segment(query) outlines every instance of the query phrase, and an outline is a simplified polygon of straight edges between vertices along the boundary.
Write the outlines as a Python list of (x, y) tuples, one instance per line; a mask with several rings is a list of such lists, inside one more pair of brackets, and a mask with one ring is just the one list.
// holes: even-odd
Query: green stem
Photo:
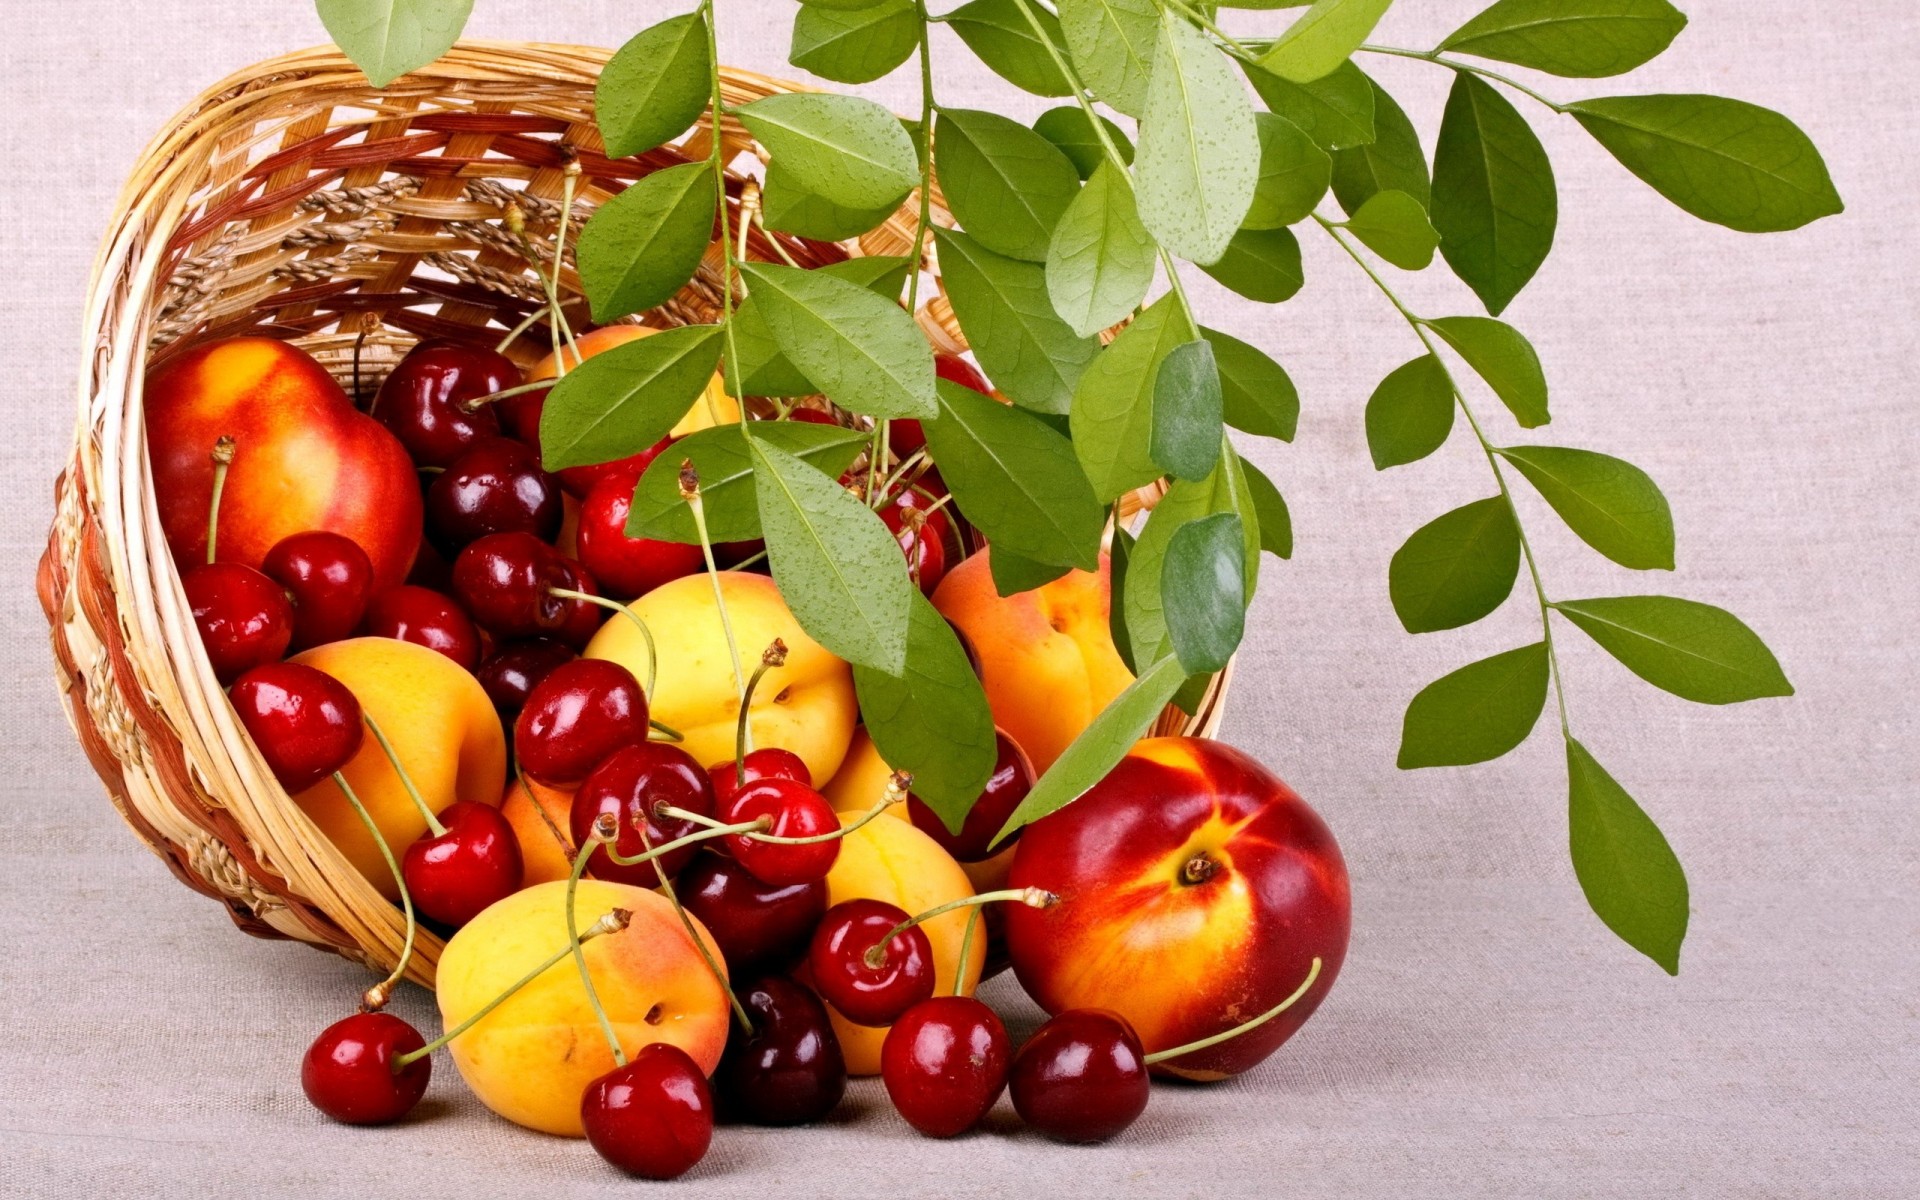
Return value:
[(1174, 10), (1213, 34), (1227, 53), (1246, 62), (1258, 65), (1260, 57), (1256, 51), (1222, 28), (1203, 11), (1189, 6), (1180, 0), (1163, 0)]
[(877, 969), (885, 965), (888, 946), (892, 940), (908, 930), (929, 920), (964, 907), (977, 907), (994, 902), (1018, 902), (1034, 908), (1047, 908), (1058, 902), (1059, 896), (1039, 888), (1004, 889), (973, 895), (939, 905), (911, 917), (897, 925), (865, 952), (864, 959), (869, 967)]
[(534, 325), (547, 310), (543, 307), (536, 307), (504, 336), (495, 346), (496, 353), (505, 353), (508, 348)]
[(435, 837), (443, 836), (447, 831), (434, 812), (427, 804), (402, 763), (390, 740), (370, 712), (363, 712), (363, 719), (381, 747), (408, 794), (420, 812), (427, 826)]
[(924, 0), (915, 0), (915, 6), (920, 20), (918, 49), (921, 87), (921, 122), (922, 156), (918, 212), (911, 255), (907, 311), (910, 316), (916, 313), (923, 263), (925, 235), (930, 223), (930, 197), (932, 174), (932, 126), (935, 104), (930, 52), (929, 17)]
[(610, 598), (572, 589), (549, 587), (548, 593), (557, 597), (585, 602), (622, 614), (639, 630), (647, 648), (649, 657), (645, 692), (650, 699), (654, 695), (657, 678), (657, 657), (655, 640), (646, 622), (627, 605)]
[(747, 783), (744, 762), (748, 749), (751, 700), (765, 674), (770, 670), (784, 665), (788, 651), (783, 639), (775, 638), (763, 653), (759, 663), (745, 685), (736, 721), (735, 788), (743, 787)]
[(963, 996), (967, 994), (966, 981), (971, 951), (977, 928), (984, 912), (984, 908), (976, 907), (969, 914), (961, 942), (952, 995)]
[(724, 836), (762, 832), (768, 827), (768, 818), (762, 817), (750, 822), (716, 825), (649, 849), (632, 856), (622, 856), (610, 841), (603, 847), (609, 859), (617, 865), (628, 866), (653, 861), (684, 847)]
[(370, 1011), (384, 1007), (387, 996), (403, 977), (413, 953), (417, 931), (417, 918), (409, 890), (405, 882), (402, 870), (382, 832), (341, 771), (335, 770), (332, 777), (372, 837), (395, 882), (401, 899), (405, 920), (405, 935), (402, 951), (396, 964), (387, 978), (366, 993), (366, 1006)]
[(566, 245), (578, 183), (582, 170), (577, 158), (570, 158), (564, 172), (563, 197), (556, 239), (551, 275), (546, 290), (557, 326), (563, 333), (577, 365), (585, 360), (559, 299), (559, 286)]
[(1419, 51), (1405, 48), (1363, 43), (1359, 50), (1370, 53), (1421, 60), (1462, 72), (1474, 74), (1505, 85), (1545, 106), (1554, 112), (1563, 114), (1569, 111), (1569, 106), (1558, 103), (1512, 78), (1473, 64), (1442, 56), (1439, 51)]
[(727, 364), (739, 363), (733, 323), (733, 292), (738, 271), (731, 235), (729, 201), (726, 185), (726, 166), (723, 156), (722, 122), (724, 102), (719, 66), (714, 0), (703, 0), (698, 10), (706, 36), (709, 63), (710, 119), (710, 137), (709, 162), (716, 191), (716, 209), (719, 225), (719, 242), (723, 252), (721, 291), (723, 326)]
[(712, 949), (694, 925), (690, 916), (679, 901), (675, 889), (660, 860), (656, 857), (652, 861), (659, 885), (679, 918), (687, 935), (699, 952), (716, 982), (728, 1000), (729, 1006), (742, 1031), (750, 1035), (754, 1032), (751, 1018), (738, 998), (732, 991), (725, 971), (715, 957)]
[(582, 939), (577, 930), (575, 903), (578, 883), (594, 850), (603, 845), (611, 853), (611, 840), (603, 837), (597, 827), (586, 839), (574, 857), (564, 897), (565, 923), (568, 939), (567, 951), (573, 956), (590, 1006), (594, 1013), (617, 1066), (626, 1066), (626, 1056), (597, 992), (581, 946)]
[(533, 392), (552, 388), (556, 381), (552, 379), (542, 379), (512, 387), (484, 395), (462, 402), (459, 407), (464, 411), (471, 413), (487, 405), (498, 401)]
[(1316, 956), (1312, 961), (1306, 977), (1294, 992), (1272, 1009), (1230, 1030), (1180, 1046), (1147, 1054), (1144, 1058), (1146, 1064), (1151, 1065), (1209, 1048), (1242, 1035), (1282, 1014), (1302, 998), (1315, 982), (1321, 970), (1322, 960)]
[[(746, 706), (746, 678), (720, 580), (720, 576), (705, 518), (697, 473), (690, 458), (682, 462), (680, 469), (680, 494), (688, 505), (695, 524), (729, 652), (734, 678), (742, 709)], [(746, 746), (751, 750), (752, 740), (750, 727), (746, 737)], [(744, 435), (747, 426), (744, 421), (741, 427)]]
[(209, 566), (216, 561), (218, 526), (219, 514), (228, 473), (235, 456), (236, 444), (232, 437), (223, 435), (217, 439), (210, 455), (213, 463), (213, 482), (208, 514), (206, 562)]

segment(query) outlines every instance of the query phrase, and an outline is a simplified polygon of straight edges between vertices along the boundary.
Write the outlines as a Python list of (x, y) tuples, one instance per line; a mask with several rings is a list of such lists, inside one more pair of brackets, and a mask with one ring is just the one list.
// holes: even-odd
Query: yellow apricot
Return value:
[[(738, 401), (726, 393), (721, 375), (715, 371), (701, 395), (670, 432), (670, 436), (677, 438), (711, 427), (739, 422), (740, 414)], [(581, 357), (587, 358), (631, 341), (662, 332), (652, 327), (636, 325), (612, 325), (591, 331), (577, 338)], [(557, 372), (555, 355), (549, 354), (529, 372), (527, 378), (529, 382), (553, 378)], [(567, 362), (572, 365), (574, 360), (570, 349)]]

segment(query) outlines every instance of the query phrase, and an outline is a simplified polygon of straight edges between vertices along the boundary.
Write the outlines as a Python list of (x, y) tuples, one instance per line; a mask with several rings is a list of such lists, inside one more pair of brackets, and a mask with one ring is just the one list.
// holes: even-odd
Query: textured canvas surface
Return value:
[[(1666, 487), (1680, 534), (1677, 576), (1629, 579), (1585, 550), (1530, 501), (1550, 591), (1560, 597), (1662, 589), (1733, 607), (1771, 642), (1799, 690), (1795, 700), (1707, 710), (1656, 693), (1569, 635), (1569, 696), (1575, 729), (1662, 824), (1691, 872), (1694, 916), (1680, 979), (1669, 979), (1610, 937), (1586, 911), (1567, 863), (1561, 750), (1545, 731), (1501, 763), (1458, 771), (1399, 774), (1391, 764), (1405, 699), (1442, 671), (1531, 635), (1521, 598), (1472, 631), (1408, 638), (1386, 603), (1386, 560), (1411, 528), (1490, 489), (1483, 464), (1460, 438), (1423, 465), (1374, 474), (1363, 446), (1360, 409), (1377, 378), (1416, 351), (1404, 327), (1327, 243), (1306, 240), (1307, 292), (1276, 310), (1241, 304), (1196, 276), (1192, 288), (1210, 322), (1279, 352), (1305, 403), (1298, 441), (1252, 452), (1289, 494), (1299, 538), (1295, 561), (1267, 570), (1225, 736), (1269, 762), (1321, 810), (1342, 840), (1354, 878), (1355, 936), (1346, 970), (1320, 1016), (1267, 1066), (1226, 1086), (1158, 1089), (1147, 1118), (1106, 1149), (1068, 1150), (1016, 1131), (1004, 1104), (991, 1135), (938, 1144), (911, 1135), (874, 1084), (857, 1087), (831, 1125), (808, 1132), (724, 1131), (687, 1190), (701, 1196), (1512, 1196), (1890, 1197), (1920, 1193), (1920, 825), (1916, 821), (1916, 388), (1920, 235), (1920, 18), (1901, 0), (1818, 6), (1780, 0), (1687, 0), (1693, 24), (1667, 58), (1627, 83), (1553, 81), (1553, 95), (1707, 89), (1789, 112), (1823, 147), (1850, 211), (1796, 234), (1754, 239), (1693, 223), (1639, 186), (1568, 122), (1535, 121), (1559, 171), (1563, 218), (1554, 258), (1507, 314), (1533, 337), (1552, 380), (1556, 418), (1545, 437), (1627, 456)], [(311, 1033), (348, 1010), (364, 976), (330, 956), (238, 936), (218, 907), (180, 888), (119, 824), (59, 716), (31, 576), (71, 429), (80, 306), (88, 263), (122, 178), (159, 122), (228, 70), (325, 37), (306, 0), (71, 0), (1, 5), (0, 331), (11, 360), (4, 395), (0, 700), (0, 1195), (588, 1195), (632, 1192), (582, 1146), (532, 1135), (492, 1118), (463, 1092), (446, 1061), (416, 1124), (372, 1133), (327, 1125), (299, 1097), (296, 1061)], [(669, 12), (660, 2), (478, 0), (475, 34), (606, 44)], [(793, 6), (785, 0), (730, 0), (721, 6), (726, 59), (780, 74)], [(1400, 4), (1380, 40), (1426, 46), (1479, 6), (1471, 0)], [(1377, 66), (1432, 142), (1446, 73), (1399, 60)], [(1421, 312), (1470, 311), (1471, 296), (1437, 269), (1405, 285)], [(1000, 85), (942, 70), (947, 103), (1006, 102)], [(877, 88), (902, 109), (916, 96), (905, 72)], [(1003, 984), (990, 994), (1023, 1024), (1032, 1012)], [(427, 1024), (428, 1001), (415, 993), (397, 1009)]]

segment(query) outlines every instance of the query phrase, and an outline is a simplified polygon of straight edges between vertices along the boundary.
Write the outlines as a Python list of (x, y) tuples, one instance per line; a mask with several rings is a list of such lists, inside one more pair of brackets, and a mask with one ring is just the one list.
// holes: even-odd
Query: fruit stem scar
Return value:
[(210, 455), (213, 465), (213, 479), (208, 517), (206, 563), (211, 566), (216, 560), (219, 512), (229, 469), (235, 458), (236, 444), (232, 436), (222, 435), (216, 441)]
[(1322, 959), (1317, 956), (1312, 959), (1307, 975), (1293, 993), (1275, 1007), (1244, 1023), (1221, 1033), (1176, 1047), (1147, 1054), (1143, 1057), (1146, 1064), (1152, 1065), (1217, 1045), (1246, 1033), (1280, 1015), (1300, 1000), (1316, 981), (1322, 966)]
[(447, 830), (427, 804), (402, 763), (393, 746), (381, 727), (370, 712), (363, 712), (363, 719), (375, 737), (410, 797), (422, 815), (427, 826), (435, 837), (445, 836)]
[[(649, 699), (653, 696), (657, 679), (657, 657), (655, 641), (647, 623), (627, 605), (613, 599), (567, 588), (548, 587), (549, 594), (561, 598), (589, 603), (621, 614), (634, 624), (641, 634), (648, 650), (648, 666), (645, 692)], [(680, 735), (663, 725), (650, 721), (650, 724), (672, 735), (674, 740), (681, 740)]]
[(887, 948), (891, 941), (912, 928), (940, 915), (966, 907), (974, 908), (976, 916), (980, 906), (990, 903), (1004, 901), (1021, 903), (1037, 909), (1044, 909), (1058, 902), (1059, 898), (1056, 894), (1037, 887), (996, 890), (962, 898), (939, 905), (913, 916), (897, 925), (865, 952), (864, 961), (869, 968), (878, 969), (884, 966), (887, 960)]
[(1181, 870), (1180, 881), (1187, 885), (1198, 885), (1210, 879), (1218, 872), (1221, 864), (1215, 859), (1203, 851), (1196, 853), (1186, 861)]
[(401, 898), (405, 921), (405, 938), (398, 961), (387, 978), (370, 988), (363, 994), (362, 1009), (369, 1012), (378, 1011), (384, 1007), (393, 989), (403, 976), (412, 956), (417, 932), (417, 919), (411, 896), (402, 871), (381, 831), (340, 770), (331, 776), (369, 832), (393, 876)]

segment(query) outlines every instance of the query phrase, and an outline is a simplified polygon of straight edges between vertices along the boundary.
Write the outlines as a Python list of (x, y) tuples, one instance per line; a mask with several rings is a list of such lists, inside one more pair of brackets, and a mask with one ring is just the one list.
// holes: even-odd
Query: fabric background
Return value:
[[(1502, 762), (1463, 770), (1399, 774), (1392, 759), (1404, 701), (1442, 671), (1534, 635), (1524, 596), (1471, 630), (1409, 639), (1396, 625), (1384, 588), (1387, 558), (1411, 528), (1490, 487), (1462, 433), (1430, 461), (1381, 475), (1369, 468), (1359, 414), (1375, 381), (1417, 349), (1393, 313), (1324, 239), (1305, 238), (1308, 291), (1272, 310), (1237, 302), (1194, 273), (1196, 300), (1212, 322), (1279, 353), (1305, 398), (1298, 441), (1250, 451), (1288, 492), (1299, 536), (1296, 559), (1267, 569), (1224, 736), (1267, 760), (1321, 810), (1341, 839), (1353, 874), (1356, 931), (1344, 975), (1316, 1021), (1259, 1071), (1211, 1089), (1158, 1087), (1148, 1116), (1106, 1149), (1064, 1149), (1017, 1130), (1004, 1102), (991, 1135), (938, 1144), (913, 1136), (869, 1083), (823, 1129), (722, 1132), (686, 1194), (718, 1196), (1589, 1196), (1890, 1197), (1920, 1193), (1920, 824), (1916, 824), (1914, 364), (1920, 362), (1918, 17), (1904, 1), (1685, 0), (1693, 24), (1668, 56), (1627, 81), (1548, 81), (1553, 96), (1708, 89), (1788, 112), (1823, 148), (1849, 212), (1795, 234), (1754, 239), (1691, 221), (1649, 193), (1567, 121), (1534, 119), (1558, 171), (1563, 216), (1553, 259), (1508, 314), (1537, 344), (1555, 391), (1551, 439), (1623, 455), (1652, 472), (1671, 498), (1681, 542), (1677, 577), (1629, 578), (1580, 546), (1530, 494), (1523, 503), (1554, 596), (1667, 590), (1732, 607), (1770, 641), (1798, 688), (1796, 699), (1710, 710), (1650, 690), (1567, 629), (1568, 696), (1576, 731), (1665, 828), (1692, 877), (1693, 926), (1677, 981), (1617, 943), (1586, 910), (1567, 862), (1562, 750), (1546, 729)], [(31, 578), (72, 427), (77, 331), (87, 268), (121, 180), (161, 120), (229, 70), (325, 38), (308, 0), (67, 0), (0, 5), (0, 64), (8, 111), (0, 126), (0, 332), (14, 362), (6, 374), (0, 692), (0, 1195), (585, 1195), (631, 1191), (581, 1145), (532, 1135), (493, 1118), (465, 1093), (445, 1059), (417, 1122), (372, 1133), (328, 1125), (300, 1097), (296, 1059), (314, 1032), (349, 1009), (365, 975), (312, 950), (240, 937), (217, 906), (180, 888), (118, 822), (58, 713)], [(479, 0), (473, 34), (611, 44), (670, 12), (663, 2)], [(726, 0), (720, 21), (726, 60), (782, 74), (792, 7), (786, 0)], [(1407, 105), (1431, 148), (1448, 74), (1421, 63), (1369, 61)], [(1474, 0), (1400, 4), (1378, 39), (1424, 47), (1481, 6)], [(959, 67), (943, 34), (945, 102), (1044, 105)], [(1478, 311), (1439, 268), (1403, 284), (1421, 312)], [(918, 97), (909, 69), (873, 90), (905, 111)], [(1033, 1012), (1003, 980), (989, 995), (1025, 1024)], [(1515, 435), (1490, 396), (1478, 408), (1501, 438)], [(430, 1025), (429, 1001), (415, 991), (396, 1010)]]

